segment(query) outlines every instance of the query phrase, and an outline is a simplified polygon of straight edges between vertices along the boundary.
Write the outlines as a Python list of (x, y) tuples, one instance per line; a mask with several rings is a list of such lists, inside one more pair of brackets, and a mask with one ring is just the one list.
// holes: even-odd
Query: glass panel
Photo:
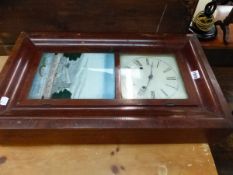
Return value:
[(39, 64), (38, 69), (34, 78), (28, 98), (31, 99), (115, 99), (115, 85), (114, 54), (110, 53), (44, 53)]
[(174, 55), (142, 55), (134, 54), (136, 55), (128, 54), (120, 54), (120, 63), (121, 71), (120, 69), (121, 79), (121, 86), (122, 98), (127, 99), (187, 99), (188, 97), (187, 93), (185, 89), (183, 81)]

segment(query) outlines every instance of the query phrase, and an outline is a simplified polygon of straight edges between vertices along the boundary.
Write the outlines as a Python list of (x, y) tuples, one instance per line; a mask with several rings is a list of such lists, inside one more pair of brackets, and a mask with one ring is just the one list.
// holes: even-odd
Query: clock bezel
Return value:
[[(166, 55), (164, 56), (170, 56), (174, 57), (175, 61), (176, 64), (179, 72), (177, 72), (182, 80), (182, 81), (184, 84), (184, 89), (187, 95), (187, 98), (160, 98), (156, 98), (152, 99), (148, 98), (128, 98), (130, 99), (125, 98), (125, 100), (148, 100), (152, 101), (150, 103), (154, 105), (158, 104), (157, 103), (153, 103), (154, 100), (159, 101), (159, 103), (163, 103), (169, 100), (169, 101), (172, 100), (171, 103), (176, 101), (173, 100), (181, 100), (179, 101), (185, 100), (186, 105), (187, 104), (191, 104), (196, 105), (198, 104), (197, 94), (195, 92), (191, 92), (190, 89), (190, 85), (194, 86), (194, 84), (190, 75), (190, 70), (186, 69), (189, 67), (185, 66), (187, 63), (185, 59), (183, 58), (182, 53), (179, 52), (181, 51), (176, 51), (172, 53), (163, 52), (157, 53), (159, 52), (155, 53), (152, 51), (147, 51), (147, 53), (134, 52), (126, 53), (120, 53), (118, 57), (120, 59), (121, 59), (121, 55), (130, 55), (143, 57), (144, 56), (153, 57)], [(119, 80), (119, 88), (121, 88), (121, 83), (122, 85), (121, 79), (120, 77)], [(180, 67), (183, 70), (181, 71), (180, 72)], [(120, 92), (118, 93), (121, 93), (121, 89), (119, 90)], [(179, 105), (179, 103), (173, 103)], [(185, 84), (184, 82), (185, 80)], [(185, 85), (186, 83), (186, 87)]]
[[(28, 93), (31, 87), (31, 83), (24, 83), (22, 87), (24, 90), (20, 95), (18, 101), (18, 106), (35, 106), (47, 104), (51, 107), (61, 106), (61, 105), (69, 107), (70, 106), (95, 106), (99, 107), (104, 106), (125, 106), (129, 105), (138, 106), (166, 106), (167, 104), (175, 106), (196, 106), (200, 104), (199, 100), (198, 102), (197, 92), (193, 90), (194, 82), (193, 84), (192, 78), (190, 74), (190, 71), (186, 65), (187, 63), (180, 52), (174, 53), (173, 51), (173, 55), (175, 55), (177, 61), (177, 65), (181, 68), (180, 74), (184, 82), (186, 90), (188, 97), (187, 99), (125, 99), (121, 98), (121, 90), (120, 69), (120, 57), (119, 55), (123, 53), (119, 48), (118, 52), (114, 52), (115, 58), (115, 70), (116, 80), (115, 84), (116, 86), (116, 90), (115, 99), (42, 99), (28, 99)], [(36, 73), (41, 57), (44, 52), (40, 51), (29, 68), (28, 74), (25, 78), (25, 81), (32, 82)], [(156, 54), (160, 55), (168, 52), (157, 52), (157, 53), (153, 50), (147, 50), (147, 54)], [(142, 54), (145, 52), (136, 52), (134, 51), (129, 54)], [(55, 52), (62, 52), (60, 49)], [(77, 51), (82, 53), (82, 50)], [(93, 52), (92, 50), (89, 52)], [(66, 51), (67, 53), (70, 51)], [(97, 51), (94, 52), (97, 53)]]
[[(192, 35), (182, 36), (170, 36), (115, 34), (116, 35), (106, 34), (36, 34), (29, 35), (22, 33), (17, 42), (13, 52), (0, 76), (0, 95), (9, 97), (10, 100), (6, 106), (0, 106), (0, 121), (7, 121), (8, 118), (20, 120), (28, 119), (26, 125), (20, 125), (21, 128), (28, 128), (28, 122), (32, 120), (38, 123), (31, 128), (46, 128), (46, 123), (51, 125), (50, 128), (102, 128), (142, 128), (139, 125), (143, 123), (143, 128), (175, 128), (186, 127), (190, 128), (197, 127), (208, 127), (212, 128), (219, 127), (228, 127), (232, 125), (232, 120), (223, 95), (200, 47), (197, 40)], [(59, 52), (109, 52), (115, 54), (116, 72), (116, 100), (102, 100), (76, 99), (56, 100), (52, 99), (46, 100), (34, 100), (27, 99), (27, 95), (39, 63), (42, 52)], [(120, 100), (119, 53), (155, 54), (175, 53), (178, 66), (189, 98), (187, 99), (146, 99)], [(202, 78), (198, 80), (193, 80), (190, 72), (194, 70), (199, 70)], [(17, 126), (10, 124), (0, 125), (0, 127), (13, 128)], [(201, 122), (207, 120), (210, 125)], [(57, 123), (50, 123), (56, 118)], [(75, 126), (72, 122), (79, 122)]]

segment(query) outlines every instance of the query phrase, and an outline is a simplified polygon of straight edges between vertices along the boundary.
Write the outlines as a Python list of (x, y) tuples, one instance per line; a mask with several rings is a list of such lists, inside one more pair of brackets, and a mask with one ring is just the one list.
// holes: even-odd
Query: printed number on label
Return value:
[(200, 78), (200, 74), (198, 70), (194, 70), (196, 71), (192, 71), (191, 74), (193, 79), (196, 80), (194, 79), (199, 79)]

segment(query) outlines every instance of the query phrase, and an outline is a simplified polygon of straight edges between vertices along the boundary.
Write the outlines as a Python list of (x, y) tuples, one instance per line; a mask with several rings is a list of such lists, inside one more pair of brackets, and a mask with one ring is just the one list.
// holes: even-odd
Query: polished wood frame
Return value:
[[(198, 40), (193, 35), (163, 35), (159, 36), (155, 35), (139, 34), (91, 34), (69, 33), (46, 33), (30, 34), (22, 33), (18, 39), (10, 57), (0, 76), (0, 97), (5, 96), (9, 97), (9, 103), (5, 106), (0, 106), (0, 129), (107, 129), (163, 129), (168, 128), (172, 129), (191, 128), (207, 129), (220, 128), (231, 128), (233, 124), (232, 116), (219, 86), (205, 56)], [(45, 52), (110, 52), (115, 54), (116, 76), (116, 99), (112, 100), (70, 100), (64, 99), (34, 100), (27, 98), (28, 93), (42, 54)], [(188, 99), (140, 100), (126, 100), (120, 98), (119, 57), (119, 53), (158, 54), (175, 54), (178, 65), (189, 97)], [(196, 69), (200, 72), (201, 78), (193, 80), (190, 73)]]

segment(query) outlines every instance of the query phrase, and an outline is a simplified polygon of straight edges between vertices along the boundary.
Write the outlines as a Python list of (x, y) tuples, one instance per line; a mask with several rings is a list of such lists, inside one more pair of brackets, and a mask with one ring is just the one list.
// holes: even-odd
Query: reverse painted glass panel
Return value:
[(115, 99), (115, 85), (114, 54), (110, 53), (44, 53), (39, 64), (38, 69), (34, 78), (29, 94), (29, 99)]

